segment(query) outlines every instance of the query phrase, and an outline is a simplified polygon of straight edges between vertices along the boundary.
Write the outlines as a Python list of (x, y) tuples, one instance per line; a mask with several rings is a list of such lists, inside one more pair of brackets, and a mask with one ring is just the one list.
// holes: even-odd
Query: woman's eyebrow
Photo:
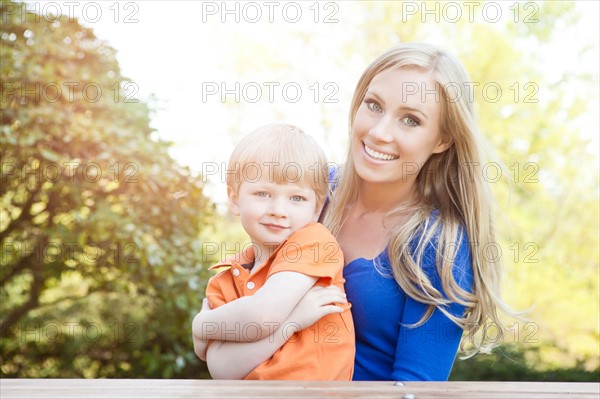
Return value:
[[(429, 118), (427, 114), (422, 110), (408, 105), (403, 105), (397, 109), (418, 113), (421, 114), (424, 118), (428, 120)], [(385, 101), (375, 92), (370, 89), (369, 88), (364, 96), (369, 95), (375, 97), (378, 101), (382, 103), (382, 105), (385, 105)]]
[(412, 112), (421, 114), (427, 121), (429, 119), (428, 115), (421, 110), (417, 108), (415, 108), (408, 106), (403, 106), (399, 108), (405, 110)]

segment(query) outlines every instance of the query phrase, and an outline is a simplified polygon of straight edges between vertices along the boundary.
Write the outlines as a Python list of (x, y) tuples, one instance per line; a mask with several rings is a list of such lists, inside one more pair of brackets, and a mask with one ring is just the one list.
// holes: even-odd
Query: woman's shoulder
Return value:
[[(418, 244), (423, 239), (427, 239), (427, 247), (431, 247), (435, 248), (441, 239), (442, 231), (446, 223), (440, 213), (438, 209), (432, 209), (426, 221), (422, 225), (415, 237), (413, 244)], [(466, 229), (462, 223), (457, 223), (456, 235), (443, 244), (447, 245), (451, 245), (463, 250), (469, 248), (469, 241)]]

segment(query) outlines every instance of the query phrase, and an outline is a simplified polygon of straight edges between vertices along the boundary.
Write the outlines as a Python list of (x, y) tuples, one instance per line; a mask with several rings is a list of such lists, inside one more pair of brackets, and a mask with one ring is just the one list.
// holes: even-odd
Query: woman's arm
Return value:
[[(418, 327), (412, 328), (408, 326), (418, 322), (425, 313), (428, 306), (408, 297), (406, 303), (396, 348), (396, 355), (392, 377), (397, 381), (416, 380), (424, 380), (443, 381), (447, 380), (452, 368), (463, 333), (462, 329), (437, 308), (428, 320)], [(471, 270), (471, 257), (468, 240), (462, 239), (452, 268), (454, 279), (461, 287), (468, 292), (472, 291), (473, 278)], [(433, 284), (440, 292), (444, 292), (440, 277), (435, 266), (436, 256), (432, 245), (426, 251), (423, 267)], [(452, 315), (458, 317), (462, 316), (466, 307), (453, 302), (445, 309)]]
[[(418, 327), (412, 328), (403, 325), (400, 329), (396, 347), (395, 361), (393, 366), (392, 379), (399, 381), (446, 381), (450, 374), (461, 338), (463, 330), (437, 309), (425, 323)], [(408, 297), (406, 304), (405, 315), (402, 323), (416, 323), (424, 313), (427, 306)]]

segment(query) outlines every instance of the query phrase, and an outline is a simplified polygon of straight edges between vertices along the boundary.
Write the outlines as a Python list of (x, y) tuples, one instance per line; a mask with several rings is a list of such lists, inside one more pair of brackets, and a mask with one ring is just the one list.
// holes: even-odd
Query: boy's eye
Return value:
[(268, 197), (269, 194), (267, 192), (261, 191), (262, 192), (257, 192), (256, 195), (260, 197)]
[(291, 200), (295, 202), (300, 202), (305, 200), (306, 199), (302, 196), (298, 195), (293, 195), (295, 196), (290, 197)]
[(366, 105), (367, 103), (367, 108), (373, 111), (377, 112), (381, 112), (382, 110), (381, 106), (375, 101), (373, 100), (365, 100)]
[(420, 124), (419, 120), (415, 118), (412, 116), (407, 116), (401, 119), (401, 121), (405, 124), (409, 126), (414, 127), (419, 126)]

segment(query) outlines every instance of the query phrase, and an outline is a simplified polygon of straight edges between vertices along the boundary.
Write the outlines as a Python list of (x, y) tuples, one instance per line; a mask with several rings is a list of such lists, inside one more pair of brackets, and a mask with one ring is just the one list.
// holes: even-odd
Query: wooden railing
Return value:
[(112, 399), (133, 398), (151, 399), (156, 398), (316, 398), (391, 398), (399, 399), (478, 398), (484, 399), (543, 398), (567, 399), (566, 398), (596, 399), (600, 398), (600, 383), (500, 382), (347, 382), (287, 381), (225, 381), (203, 380), (85, 379), (5, 379), (0, 379), (0, 399), (29, 398), (67, 399), (100, 398)]

